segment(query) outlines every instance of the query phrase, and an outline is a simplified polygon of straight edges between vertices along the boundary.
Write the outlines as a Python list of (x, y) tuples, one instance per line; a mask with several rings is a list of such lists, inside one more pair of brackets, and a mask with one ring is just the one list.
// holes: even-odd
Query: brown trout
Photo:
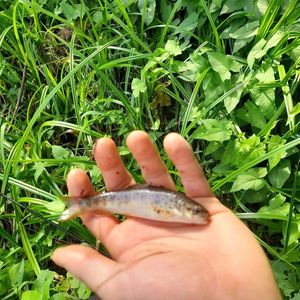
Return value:
[(195, 224), (207, 224), (209, 221), (209, 215), (205, 208), (182, 193), (173, 191), (158, 187), (154, 187), (146, 185), (135, 185), (126, 189), (111, 192), (101, 193), (93, 196), (81, 198), (77, 197), (74, 198), (70, 197), (68, 202), (69, 206), (61, 215), (60, 220), (63, 221), (71, 219), (88, 211), (94, 211), (100, 214), (117, 214), (159, 221), (168, 222)]

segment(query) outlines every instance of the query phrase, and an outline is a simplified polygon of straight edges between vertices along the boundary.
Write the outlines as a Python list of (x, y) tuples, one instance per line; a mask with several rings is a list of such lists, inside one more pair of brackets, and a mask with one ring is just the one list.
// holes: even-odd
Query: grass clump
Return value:
[[(0, 170), (1, 192), (43, 216), (43, 221), (29, 210), (23, 209), (2, 197), (0, 209), (0, 294), (2, 299), (36, 299), (42, 290), (43, 299), (88, 298), (90, 291), (70, 275), (63, 273), (50, 263), (51, 252), (61, 243), (84, 242), (98, 247), (92, 235), (77, 221), (62, 224), (64, 231), (52, 225), (63, 209), (59, 197), (66, 193), (65, 179), (68, 172), (73, 166), (86, 169), (97, 189), (103, 189), (103, 180), (90, 155), (94, 139), (106, 135), (113, 137), (119, 145), (124, 145), (124, 138), (133, 129), (147, 130), (161, 148), (162, 136), (171, 131), (180, 132), (191, 143), (209, 178), (211, 185), (218, 197), (246, 221), (268, 254), (284, 298), (299, 299), (300, 261), (299, 241), (300, 237), (299, 152), (300, 107), (298, 102), (300, 74), (300, 5), (297, 0), (285, 1), (272, 0), (248, 1), (217, 0), (207, 1), (136, 1), (65, 1), (22, 0), (13, 2), (1, 1), (0, 6), (0, 114)], [(127, 166), (137, 181), (141, 180), (139, 171), (126, 148), (120, 146), (121, 153)], [(176, 172), (162, 153), (176, 181), (180, 185)]]

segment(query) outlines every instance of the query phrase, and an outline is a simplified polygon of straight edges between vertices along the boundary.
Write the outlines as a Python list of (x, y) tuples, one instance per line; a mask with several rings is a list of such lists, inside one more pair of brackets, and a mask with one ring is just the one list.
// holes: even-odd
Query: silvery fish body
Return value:
[(135, 185), (127, 189), (105, 193), (83, 198), (75, 198), (69, 202), (69, 208), (62, 213), (60, 220), (68, 220), (85, 212), (90, 211), (99, 211), (100, 215), (102, 213), (118, 214), (159, 221), (184, 223), (193, 224), (207, 224), (209, 221), (209, 214), (200, 204), (187, 197), (183, 193), (171, 191), (163, 188), (153, 187), (145, 185)]

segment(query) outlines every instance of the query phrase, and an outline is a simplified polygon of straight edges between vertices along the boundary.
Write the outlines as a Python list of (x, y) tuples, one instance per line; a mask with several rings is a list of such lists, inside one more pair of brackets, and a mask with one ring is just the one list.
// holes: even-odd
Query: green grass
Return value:
[[(119, 146), (123, 160), (137, 181), (142, 181), (139, 169), (124, 145), (126, 135), (134, 129), (143, 129), (150, 133), (161, 150), (164, 134), (173, 131), (180, 132), (192, 145), (204, 168), (214, 192), (246, 222), (264, 248), (270, 260), (284, 299), (299, 299), (300, 263), (300, 173), (298, 169), (300, 136), (300, 106), (298, 102), (300, 94), (300, 5), (297, 0), (287, 1), (270, 0), (254, 1), (213, 0), (189, 1), (180, 0), (136, 1), (62, 1), (22, 0), (18, 1), (1, 1), (0, 6), (0, 192), (21, 203), (22, 207), (4, 197), (0, 197), (0, 299), (37, 299), (40, 290), (43, 299), (88, 298), (90, 291), (70, 275), (55, 267), (50, 260), (51, 253), (58, 246), (74, 242), (82, 242), (105, 251), (78, 220), (63, 224), (61, 229), (54, 225), (63, 208), (59, 198), (67, 193), (65, 181), (67, 173), (75, 166), (88, 171), (96, 190), (104, 189), (103, 179), (91, 157), (94, 140), (105, 135), (113, 137)], [(160, 151), (180, 190), (180, 179), (163, 151)]]

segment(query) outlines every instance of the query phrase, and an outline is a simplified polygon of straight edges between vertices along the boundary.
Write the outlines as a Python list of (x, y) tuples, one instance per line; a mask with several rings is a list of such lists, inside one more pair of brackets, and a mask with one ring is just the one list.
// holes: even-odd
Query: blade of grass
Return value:
[(46, 15), (47, 16), (51, 17), (51, 18), (60, 22), (67, 25), (69, 27), (79, 35), (87, 40), (92, 43), (94, 42), (91, 37), (83, 32), (76, 26), (71, 22), (69, 22), (65, 19), (45, 9), (36, 2), (34, 2), (34, 3), (27, 0), (19, 0), (18, 3), (23, 4), (27, 6), (26, 9), (31, 8), (30, 12), (33, 14), (34, 13), (41, 13)]
[(271, 255), (279, 260), (284, 262), (294, 269), (296, 269), (297, 268), (283, 256), (282, 256), (275, 250), (265, 242), (258, 236), (255, 233), (254, 235), (255, 237), (258, 241)]
[[(285, 8), (284, 12), (280, 19), (275, 23), (275, 25), (269, 33), (268, 36), (269, 36), (268, 38), (272, 36), (277, 32), (284, 22), (288, 21), (287, 20), (288, 18), (289, 23), (292, 24), (295, 20), (297, 17), (296, 13), (294, 16), (294, 19), (290, 19), (290, 15), (293, 14), (294, 10), (295, 7), (298, 2), (298, 0), (290, 0), (292, 1), (287, 2), (288, 4)], [(298, 15), (299, 17), (299, 14)]]
[(1, 34), (0, 37), (0, 49), (2, 46), (2, 44), (7, 34), (12, 27), (13, 29), (13, 26), (8, 26), (10, 27), (5, 28)]
[[(46, 218), (41, 214), (37, 212), (38, 211), (32, 209), (26, 205), (11, 198), (3, 194), (0, 195), (9, 201), (20, 207), (24, 210), (29, 212), (33, 215), (40, 219), (42, 221), (48, 224), (49, 224), (60, 231), (68, 235), (81, 243), (85, 241), (80, 238), (80, 237), (69, 231), (63, 227), (53, 221), (50, 220)], [(96, 249), (93, 245), (89, 245), (92, 247), (95, 249)], [(1, 235), (1, 231), (0, 233)]]
[(0, 237), (5, 240), (5, 239), (11, 243), (16, 247), (18, 247), (19, 246), (17, 242), (14, 239), (4, 228), (0, 227)]
[(287, 223), (285, 233), (284, 249), (284, 253), (286, 253), (288, 249), (290, 236), (291, 232), (291, 225), (293, 220), (293, 216), (295, 201), (295, 196), (297, 188), (297, 180), (298, 176), (297, 176), (300, 160), (299, 160), (294, 173), (294, 177), (293, 184), (292, 193), (290, 201), (290, 205)]
[(15, 37), (17, 42), (18, 48), (24, 60), (24, 64), (28, 66), (29, 64), (29, 62), (23, 46), (18, 32), (17, 17), (17, 8), (20, 2), (18, 1), (17, 1), (14, 6), (13, 11), (13, 26)]
[[(291, 114), (293, 107), (293, 103), (292, 98), (288, 84), (286, 82), (286, 84), (282, 86), (282, 89), (284, 100), (287, 116), (287, 122), (285, 122), (289, 125), (289, 129), (292, 131), (294, 129), (295, 125), (295, 119), (293, 114)], [(285, 69), (283, 65), (279, 65), (278, 68), (279, 77), (281, 81), (285, 79), (286, 78), (286, 74)]]
[(214, 35), (217, 49), (222, 53), (226, 52), (221, 42), (217, 28), (214, 21), (206, 4), (204, 0), (200, 0), (201, 5), (203, 8), (208, 19)]
[[(131, 37), (136, 44), (141, 46), (146, 52), (151, 53), (152, 53), (151, 49), (136, 35), (134, 31), (130, 29), (127, 25), (122, 22), (120, 18), (119, 18), (115, 15), (110, 15), (110, 18), (113, 20), (125, 30), (127, 34)], [(139, 48), (137, 47), (136, 47), (137, 49)]]
[(264, 15), (262, 20), (261, 21), (257, 35), (254, 44), (257, 44), (258, 41), (263, 38), (267, 38), (266, 37), (273, 23), (282, 4), (282, 1), (280, 0), (271, 0), (269, 4), (268, 5), (266, 12)]
[[(31, 193), (36, 194), (40, 197), (43, 197), (49, 200), (56, 200), (57, 198), (57, 196), (55, 196), (43, 190), (29, 184), (21, 180), (19, 180), (15, 178), (9, 177), (7, 183), (22, 189)], [(0, 179), (2, 182), (4, 178), (4, 174), (1, 174), (0, 172)], [(1, 192), (0, 194), (4, 195), (5, 194)]]
[[(73, 75), (75, 73), (88, 63), (97, 55), (104, 49), (120, 40), (121, 37), (118, 37), (103, 45), (97, 48), (98, 49), (83, 60), (67, 75), (63, 78), (57, 86), (53, 88), (53, 89), (45, 98), (40, 104), (27, 126), (22, 136), (14, 146), (10, 154), (9, 160), (18, 157), (20, 154), (24, 144), (34, 124), (42, 112), (46, 107), (58, 90), (62, 88), (65, 83), (69, 81), (69, 80)], [(6, 163), (4, 171), (4, 176), (1, 189), (1, 193), (4, 193), (7, 181), (8, 175), (10, 172), (13, 163)]]
[(210, 68), (207, 68), (199, 75), (195, 86), (192, 93), (191, 97), (188, 103), (188, 106), (183, 117), (182, 122), (181, 132), (180, 132), (184, 137), (183, 133), (185, 132), (190, 116), (195, 101), (202, 82)]
[[(128, 14), (127, 13), (127, 12), (124, 6), (124, 1), (123, 3), (119, 0), (115, 0), (114, 3), (116, 3), (117, 6), (123, 16), (126, 21), (127, 25), (131, 31), (134, 31), (134, 27)], [(113, 6), (110, 4), (109, 4), (112, 10), (113, 11), (114, 11)], [(115, 14), (117, 15), (116, 12)]]
[(157, 48), (162, 48), (163, 46), (164, 40), (167, 33), (170, 25), (175, 15), (175, 14), (180, 8), (182, 4), (182, 0), (177, 0), (168, 18), (164, 28), (161, 34), (160, 39), (158, 43)]
[[(34, 253), (30, 242), (25, 228), (22, 222), (23, 218), (22, 213), (19, 206), (15, 205), (14, 206), (15, 212), (17, 225), (22, 242), (23, 247), (24, 251), (25, 252), (29, 262), (36, 276), (38, 276), (41, 271), (39, 264)], [(16, 194), (16, 189), (12, 189), (12, 194)], [(3, 195), (4, 194), (0, 195), (3, 196)]]

